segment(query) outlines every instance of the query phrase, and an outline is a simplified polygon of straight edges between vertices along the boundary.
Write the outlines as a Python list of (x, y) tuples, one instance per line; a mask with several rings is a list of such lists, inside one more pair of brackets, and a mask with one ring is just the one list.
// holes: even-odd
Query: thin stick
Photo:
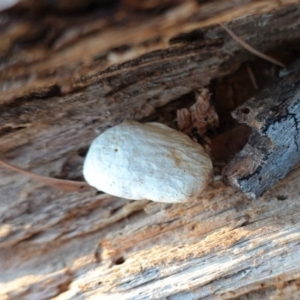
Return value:
[(25, 175), (31, 178), (41, 182), (47, 185), (64, 191), (71, 192), (77, 191), (78, 192), (85, 191), (91, 188), (86, 182), (81, 182), (51, 178), (36, 174), (16, 166), (11, 164), (4, 160), (4, 159), (0, 158), (0, 164), (5, 167), (9, 169)]
[(240, 38), (232, 31), (226, 26), (222, 24), (220, 24), (227, 32), (231, 37), (243, 47), (250, 52), (255, 55), (272, 63), (284, 68), (286, 67), (285, 64), (284, 64), (276, 59), (273, 58), (253, 48), (248, 44)]
[(250, 66), (248, 64), (247, 67), (247, 71), (251, 81), (253, 85), (254, 89), (258, 90), (258, 87), (255, 76), (254, 75)]

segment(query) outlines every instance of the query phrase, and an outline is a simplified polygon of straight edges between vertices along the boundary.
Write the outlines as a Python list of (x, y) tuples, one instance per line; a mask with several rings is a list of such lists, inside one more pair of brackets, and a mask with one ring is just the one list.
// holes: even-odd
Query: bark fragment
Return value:
[(246, 123), (254, 130), (246, 145), (224, 169), (223, 172), (225, 182), (247, 194), (250, 198), (255, 198), (261, 195), (270, 187), (285, 176), (300, 160), (299, 142), (300, 142), (299, 124), (300, 116), (300, 84), (299, 82), (300, 74), (298, 66), (300, 62), (296, 62), (283, 72), (285, 76), (279, 79), (276, 83), (248, 101), (233, 112), (233, 117), (241, 123)]

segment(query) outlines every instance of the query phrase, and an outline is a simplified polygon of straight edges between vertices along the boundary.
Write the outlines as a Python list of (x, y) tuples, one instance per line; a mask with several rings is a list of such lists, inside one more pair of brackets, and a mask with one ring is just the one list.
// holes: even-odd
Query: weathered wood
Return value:
[[(155, 51), (129, 62), (113, 68), (109, 68), (99, 74), (85, 77), (73, 82), (73, 87), (69, 89), (70, 94), (64, 95), (63, 88), (60, 82), (40, 88), (35, 87), (35, 91), (26, 92), (27, 86), (26, 81), (21, 89), (2, 94), (2, 104), (0, 110), (1, 153), (9, 153), (6, 158), (14, 158), (17, 165), (33, 168), (49, 161), (64, 160), (58, 163), (63, 165), (66, 160), (79, 160), (78, 156), (72, 158), (75, 152), (87, 147), (97, 134), (109, 126), (116, 124), (125, 119), (140, 119), (154, 113), (157, 107), (164, 105), (180, 96), (209, 83), (211, 79), (233, 72), (241, 62), (254, 57), (228, 36), (219, 26), (198, 31), (200, 37), (188, 43), (191, 35), (184, 35), (176, 39), (177, 44), (165, 50)], [(252, 45), (263, 51), (278, 47), (283, 40), (287, 43), (296, 43), (300, 37), (299, 6), (287, 7), (285, 13), (280, 13), (259, 17), (250, 17), (235, 21), (230, 28)], [(48, 166), (48, 171), (43, 175), (63, 176), (57, 170), (57, 166)], [(7, 82), (11, 72), (9, 67), (3, 74), (2, 82)], [(37, 78), (41, 77), (39, 64), (31, 66), (35, 71)], [(51, 56), (44, 64), (52, 64)], [(36, 145), (32, 148), (32, 139)], [(65, 141), (57, 146), (58, 141)], [(22, 70), (29, 72), (28, 67)], [(281, 24), (289, 24), (286, 28)], [(61, 68), (57, 64), (54, 68)], [(261, 27), (260, 23), (267, 24)], [(22, 97), (18, 96), (20, 91)], [(276, 34), (280, 31), (281, 35)], [(78, 172), (75, 177), (79, 176)]]
[(272, 84), (269, 88), (264, 90), (233, 112), (233, 117), (241, 123), (245, 123), (253, 129), (252, 133), (247, 144), (223, 170), (223, 174), (225, 182), (242, 191), (251, 198), (259, 197), (262, 194), (270, 187), (285, 176), (300, 160), (299, 144), (300, 140), (300, 134), (298, 126), (300, 119), (300, 86), (299, 82), (300, 78), (299, 62), (295, 62), (286, 70), (284, 70), (284, 77)]
[[(7, 159), (17, 165), (46, 176), (80, 180), (82, 165), (86, 150), (92, 140), (106, 128), (129, 118), (140, 119), (162, 117), (169, 113), (169, 123), (174, 125), (177, 110), (168, 111), (167, 103), (184, 108), (188, 97), (179, 97), (210, 83), (212, 79), (219, 78), (236, 70), (241, 63), (256, 59), (253, 55), (241, 48), (217, 23), (239, 18), (227, 26), (255, 48), (278, 55), (289, 48), (295, 53), (300, 37), (299, 1), (193, 1), (164, 0), (158, 1), (110, 1), (114, 6), (98, 5), (95, 9), (65, 14), (59, 8), (60, 1), (40, 3), (58, 4), (50, 10), (31, 11), (30, 0), (23, 0), (28, 7), (3, 13), (1, 33), (0, 108), (0, 153)], [(243, 194), (225, 186), (217, 179), (198, 200), (183, 204), (169, 205), (144, 201), (128, 201), (91, 191), (67, 194), (42, 185), (17, 174), (0, 168), (0, 297), (7, 299), (207, 299), (242, 297), (266, 299), (300, 294), (297, 288), (299, 281), (299, 168), (277, 184), (258, 201), (251, 201)], [(284, 63), (294, 58), (295, 54), (291, 58), (283, 56)]]

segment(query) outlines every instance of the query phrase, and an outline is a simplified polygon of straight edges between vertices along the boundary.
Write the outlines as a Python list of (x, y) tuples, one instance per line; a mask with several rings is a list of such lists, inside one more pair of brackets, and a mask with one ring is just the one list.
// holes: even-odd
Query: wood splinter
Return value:
[(224, 181), (233, 187), (244, 192), (249, 198), (257, 198), (278, 181), (286, 176), (289, 171), (300, 161), (300, 72), (295, 63), (287, 70), (285, 70), (286, 76), (275, 83), (269, 88), (264, 90), (241, 106), (234, 111), (232, 115), (240, 123), (245, 123), (251, 127), (253, 131), (246, 145), (223, 170)]

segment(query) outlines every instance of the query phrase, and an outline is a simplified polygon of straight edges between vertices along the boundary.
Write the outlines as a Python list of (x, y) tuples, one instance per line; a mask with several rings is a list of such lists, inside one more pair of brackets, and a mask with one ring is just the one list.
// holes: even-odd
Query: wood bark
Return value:
[[(221, 98), (230, 93), (233, 102), (218, 102), (220, 116), (226, 119), (228, 108), (235, 108), (237, 98), (246, 100), (254, 94), (254, 89), (234, 94), (235, 86), (228, 84), (233, 78), (245, 88), (248, 81), (239, 73), (244, 63), (265, 66), (265, 72), (256, 72), (260, 88), (274, 80), (278, 68), (266, 65), (238, 45), (217, 23), (234, 20), (227, 26), (244, 40), (260, 51), (268, 52), (287, 63), (298, 57), (300, 33), (300, 1), (167, 1), (88, 1), (88, 7), (67, 6), (68, 1), (56, 1), (57, 6), (42, 5), (33, 9), (32, 1), (18, 1), (17, 5), (1, 12), (0, 127), (0, 154), (10, 162), (45, 176), (76, 180), (82, 180), (81, 169), (86, 150), (93, 139), (107, 128), (127, 119), (148, 121), (159, 120), (174, 127), (174, 107), (185, 107), (192, 91), (207, 86), (214, 91), (215, 98)], [(257, 200), (251, 201), (244, 194), (224, 185), (220, 179), (217, 162), (215, 158), (216, 175), (214, 182), (200, 198), (188, 203), (171, 205), (144, 201), (130, 201), (106, 195), (91, 189), (83, 193), (65, 193), (40, 184), (12, 171), (0, 168), (0, 294), (3, 299), (254, 299), (297, 298), (300, 279), (299, 256), (299, 176), (300, 168), (296, 169)], [(225, 121), (220, 123), (220, 134), (225, 127)], [(223, 153), (214, 150), (220, 158)]]
[(275, 183), (286, 176), (286, 174), (300, 161), (299, 144), (300, 139), (298, 126), (300, 117), (299, 104), (300, 99), (299, 74), (299, 60), (284, 71), (283, 77), (273, 83), (270, 87), (248, 101), (243, 105), (233, 112), (233, 116), (241, 123), (245, 123), (251, 127), (253, 131), (246, 146), (236, 156), (223, 170), (224, 180), (232, 186), (242, 191), (251, 198), (255, 198), (259, 196)]

